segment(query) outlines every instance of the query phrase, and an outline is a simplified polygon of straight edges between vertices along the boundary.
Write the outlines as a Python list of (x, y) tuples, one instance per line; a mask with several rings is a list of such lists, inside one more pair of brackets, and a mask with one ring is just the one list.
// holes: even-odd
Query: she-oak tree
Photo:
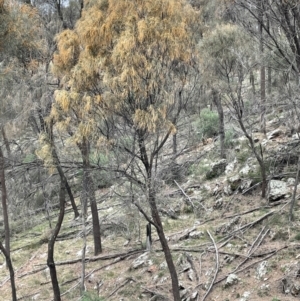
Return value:
[[(81, 18), (77, 23), (74, 30), (66, 30), (57, 37), (58, 51), (54, 56), (53, 65), (53, 72), (61, 79), (62, 89), (56, 92), (56, 100), (49, 117), (61, 129), (68, 131), (71, 135), (71, 140), (79, 146), (86, 145), (86, 151), (95, 146), (95, 142), (106, 138), (110, 147), (121, 151), (128, 157), (127, 164), (131, 167), (117, 170), (143, 191), (150, 209), (151, 216), (141, 207), (133, 196), (132, 200), (147, 219), (155, 227), (163, 249), (171, 277), (174, 300), (180, 300), (177, 274), (163, 229), (162, 223), (158, 211), (156, 195), (157, 191), (157, 165), (159, 154), (171, 135), (176, 133), (176, 123), (188, 100), (183, 92), (190, 78), (192, 66), (195, 60), (196, 28), (200, 17), (187, 2), (171, 0), (133, 0), (129, 1), (107, 0), (86, 2)], [(108, 125), (112, 131), (107, 131), (103, 124)], [(89, 158), (86, 152), (83, 158)]]

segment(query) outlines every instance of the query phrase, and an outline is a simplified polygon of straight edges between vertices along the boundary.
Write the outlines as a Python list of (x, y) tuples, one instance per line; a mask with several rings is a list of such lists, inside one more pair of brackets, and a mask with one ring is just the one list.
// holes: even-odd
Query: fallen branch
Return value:
[[(140, 250), (132, 250), (125, 253), (110, 254), (108, 255), (94, 257), (88, 258), (90, 257), (85, 258), (85, 262), (93, 262), (101, 260), (107, 260), (116, 258), (120, 257), (121, 259), (122, 260), (126, 258), (131, 255), (139, 254), (140, 253), (145, 252), (145, 250), (144, 250), (138, 249)], [(78, 263), (82, 261), (82, 259), (81, 258), (77, 258), (79, 259), (65, 261), (56, 263), (56, 266), (72, 264)], [(41, 265), (45, 265), (43, 264), (38, 264)]]
[[(185, 192), (177, 182), (175, 179), (174, 182), (180, 190), (182, 193), (187, 199), (193, 208), (193, 210), (195, 206), (194, 205), (191, 199)], [(207, 211), (204, 206), (202, 207)]]
[(203, 301), (204, 301), (209, 294), (213, 286), (219, 270), (219, 255), (218, 251), (217, 246), (212, 236), (208, 230), (207, 231), (207, 232), (214, 245), (215, 249), (216, 257), (216, 268), (215, 273), (213, 279), (211, 283), (202, 300)]
[(23, 274), (19, 275), (18, 278), (22, 278), (27, 276), (30, 275), (37, 273), (46, 269), (48, 268), (45, 266), (44, 266), (38, 269), (33, 270)]
[(277, 210), (273, 210), (275, 211), (271, 211), (254, 221), (244, 225), (241, 227), (233, 231), (228, 235), (219, 241), (219, 243), (230, 238), (231, 237), (237, 232), (244, 230), (245, 228), (249, 228), (260, 222), (266, 218), (274, 214)]
[(125, 286), (128, 282), (133, 281), (134, 281), (134, 279), (130, 277), (128, 278), (119, 286), (106, 298), (109, 298), (113, 295), (120, 289)]
[(246, 270), (247, 269), (263, 261), (268, 259), (276, 254), (280, 251), (286, 248), (288, 248), (288, 246), (285, 246), (281, 248), (272, 252), (272, 253), (265, 257), (250, 264), (243, 268), (236, 270), (233, 271), (229, 273), (225, 276), (215, 282), (215, 284), (217, 284), (221, 282), (227, 278), (230, 274), (234, 273), (236, 274)]

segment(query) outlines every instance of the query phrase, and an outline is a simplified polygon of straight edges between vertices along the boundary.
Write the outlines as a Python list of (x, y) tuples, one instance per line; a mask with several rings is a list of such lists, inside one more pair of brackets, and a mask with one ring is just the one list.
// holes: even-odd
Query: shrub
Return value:
[(214, 111), (212, 111), (206, 108), (201, 111), (199, 120), (196, 123), (196, 127), (198, 135), (202, 138), (208, 138), (213, 136), (217, 134), (218, 132), (219, 125), (218, 118), (218, 114)]
[(234, 141), (233, 141), (235, 137), (235, 133), (233, 129), (232, 128), (225, 131), (225, 138), (224, 145), (226, 149), (230, 148), (234, 146)]

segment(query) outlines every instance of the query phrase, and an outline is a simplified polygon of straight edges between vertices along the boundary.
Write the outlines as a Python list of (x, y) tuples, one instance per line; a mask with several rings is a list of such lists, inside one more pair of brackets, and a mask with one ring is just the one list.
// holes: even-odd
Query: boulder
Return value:
[(262, 280), (263, 278), (267, 273), (267, 265), (268, 265), (267, 261), (262, 261), (264, 262), (261, 262), (257, 268), (256, 272), (257, 278), (258, 279)]
[(278, 200), (287, 196), (290, 194), (290, 190), (286, 182), (278, 180), (271, 180), (269, 183), (269, 188), (268, 201), (270, 202)]
[(227, 163), (226, 159), (223, 159), (221, 160), (211, 164), (210, 167), (209, 171), (206, 173), (206, 177), (207, 179), (211, 179), (220, 176), (225, 171)]
[(226, 280), (225, 287), (228, 287), (233, 285), (239, 282), (237, 281), (239, 280), (237, 275), (235, 274), (229, 274)]
[(227, 182), (231, 191), (234, 191), (240, 187), (241, 183), (241, 178), (239, 174), (236, 174), (232, 176), (227, 178)]
[(132, 262), (132, 268), (135, 269), (136, 269), (145, 265), (149, 262), (149, 254), (147, 253), (145, 253), (141, 255)]

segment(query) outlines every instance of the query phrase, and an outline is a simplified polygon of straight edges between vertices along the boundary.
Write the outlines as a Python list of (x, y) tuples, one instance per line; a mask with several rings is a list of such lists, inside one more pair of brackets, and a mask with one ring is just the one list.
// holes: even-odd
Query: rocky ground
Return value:
[[(181, 288), (182, 300), (200, 300), (279, 301), (299, 299), (300, 293), (300, 208), (296, 201), (293, 222), (289, 221), (290, 202), (295, 186), (296, 161), (293, 150), (298, 143), (298, 137), (291, 135), (285, 127), (276, 127), (276, 119), (268, 122), (268, 133), (266, 137), (258, 133), (254, 133), (256, 145), (262, 145), (270, 176), (268, 195), (266, 199), (261, 198), (259, 171), (258, 166), (244, 138), (236, 139), (227, 160), (217, 160), (210, 155), (217, 147), (217, 143), (199, 144), (179, 159), (179, 165), (200, 154), (202, 159), (189, 166), (189, 170), (184, 180), (164, 185), (158, 197), (165, 230), (177, 269)], [(86, 275), (86, 289), (89, 296), (82, 300), (172, 300), (170, 278), (159, 241), (154, 233), (152, 251), (145, 251), (145, 222), (132, 205), (122, 201), (115, 193), (122, 190), (121, 185), (98, 191), (99, 206), (103, 235), (103, 253), (95, 258), (92, 254), (92, 235), (87, 236)], [(16, 274), (16, 280), (19, 300), (52, 300), (50, 276), (46, 265), (49, 222), (41, 215), (29, 217), (40, 220), (34, 228), (15, 234), (12, 240), (12, 258)], [(80, 300), (79, 286), (81, 270), (82, 230), (80, 220), (74, 221), (72, 211), (68, 207), (62, 229), (55, 247), (55, 257), (62, 296), (62, 300)], [(10, 284), (4, 258), (0, 257), (0, 300), (10, 300)], [(57, 213), (53, 209), (51, 223), (55, 223)]]

